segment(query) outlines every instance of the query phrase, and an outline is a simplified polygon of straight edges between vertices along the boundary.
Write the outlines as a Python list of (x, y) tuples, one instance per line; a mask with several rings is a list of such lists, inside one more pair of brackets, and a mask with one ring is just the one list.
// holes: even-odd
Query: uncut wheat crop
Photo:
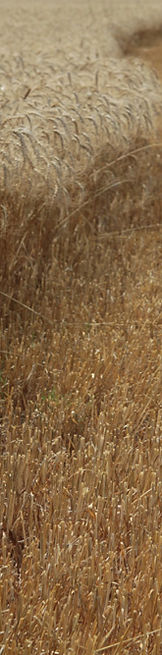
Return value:
[(153, 66), (138, 54), (138, 45), (162, 43), (162, 9), (160, 0), (82, 2), (71, 0), (39, 2), (8, 0), (1, 9), (0, 58), (0, 655), (142, 655), (161, 655), (160, 595), (161, 589), (161, 479), (160, 446), (162, 426), (161, 411), (161, 258), (162, 252), (161, 229), (162, 204), (161, 187), (162, 165), (162, 80)]

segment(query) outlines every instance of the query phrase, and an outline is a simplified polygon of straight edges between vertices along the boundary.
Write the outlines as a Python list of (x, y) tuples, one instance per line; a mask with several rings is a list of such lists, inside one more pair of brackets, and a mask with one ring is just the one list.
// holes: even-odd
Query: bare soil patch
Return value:
[[(128, 43), (125, 53), (133, 56), (134, 57), (139, 57), (147, 63), (157, 74), (162, 82), (162, 29), (160, 29), (155, 31), (151, 30), (143, 31), (136, 34), (134, 36)], [(160, 132), (162, 132), (162, 117), (160, 116), (158, 123), (160, 127)]]
[(149, 30), (151, 31), (142, 32), (134, 35), (133, 39), (127, 44), (126, 54), (130, 54), (134, 56), (139, 56), (143, 59), (156, 70), (160, 78), (162, 79), (162, 29), (156, 32)]

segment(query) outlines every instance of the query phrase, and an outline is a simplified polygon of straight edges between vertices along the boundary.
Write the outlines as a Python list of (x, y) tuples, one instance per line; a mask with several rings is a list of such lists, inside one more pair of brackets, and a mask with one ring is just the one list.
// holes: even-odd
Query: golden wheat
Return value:
[(2, 12), (0, 103), (0, 234), (0, 301), (1, 305), (0, 348), (0, 653), (15, 655), (96, 655), (100, 653), (160, 655), (160, 512), (161, 364), (160, 289), (161, 235), (161, 145), (157, 136), (162, 98), (160, 80), (143, 62), (123, 55), (142, 30), (155, 29), (160, 35), (161, 3), (143, 2), (125, 3), (75, 3), (26, 5), (24, 0), (19, 7), (8, 0)]

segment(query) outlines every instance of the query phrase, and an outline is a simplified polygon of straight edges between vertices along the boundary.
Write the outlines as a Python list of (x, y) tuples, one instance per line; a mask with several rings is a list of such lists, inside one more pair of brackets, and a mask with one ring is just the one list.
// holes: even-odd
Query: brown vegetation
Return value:
[[(151, 2), (146, 2), (150, 13), (146, 24), (142, 23), (142, 3), (135, 21), (129, 5), (127, 27), (121, 26), (122, 7), (115, 1), (108, 35), (109, 9), (97, 4), (78, 7), (73, 24), (69, 32), (69, 15), (74, 3), (65, 4), (65, 14), (55, 10), (55, 30), (50, 16), (45, 24), (46, 9), (39, 5), (27, 12), (24, 3), (14, 19), (13, 4), (9, 3), (11, 24), (5, 9), (2, 17), (6, 31), (15, 34), (15, 46), (5, 44), (2, 33), (0, 104), (1, 132), (0, 181), (0, 295), (1, 311), (0, 358), (0, 654), (9, 655), (107, 655), (160, 655), (160, 468), (161, 400), (160, 321), (161, 300), (160, 285), (162, 198), (161, 194), (162, 150), (158, 135), (162, 96), (160, 83), (155, 73), (131, 54), (126, 58), (120, 55), (124, 42), (125, 50), (131, 48), (128, 38), (142, 24), (142, 29), (148, 28), (152, 21)], [(154, 22), (156, 28), (162, 10), (156, 2)], [(18, 44), (18, 28), (21, 35), (24, 20), (24, 44)], [(88, 32), (80, 39), (80, 19), (83, 28), (88, 23)], [(114, 58), (107, 60), (105, 55), (114, 44)], [(37, 42), (33, 41), (37, 21), (38, 27)], [(52, 29), (57, 37), (52, 48)]]

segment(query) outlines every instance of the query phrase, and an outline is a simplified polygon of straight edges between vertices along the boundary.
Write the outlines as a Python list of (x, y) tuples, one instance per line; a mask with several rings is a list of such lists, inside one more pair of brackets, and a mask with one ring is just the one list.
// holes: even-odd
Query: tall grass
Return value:
[[(24, 5), (17, 12), (17, 25), (13, 18), (8, 29), (15, 32), (17, 51), (9, 55), (14, 43), (3, 50), (1, 81), (0, 284), (1, 321), (0, 338), (0, 642), (0, 654), (94, 655), (110, 653), (160, 655), (160, 439), (161, 433), (160, 284), (161, 240), (161, 163), (162, 149), (158, 139), (158, 116), (161, 110), (161, 87), (155, 74), (137, 60), (115, 58), (105, 61), (106, 36), (99, 40), (99, 57), (95, 52), (94, 17), (98, 12), (103, 25), (110, 7), (99, 10), (97, 5), (79, 8), (84, 22), (88, 15), (92, 23), (92, 43), (88, 31), (79, 47), (79, 35), (69, 31), (69, 8), (65, 7), (64, 19), (58, 14), (55, 60), (52, 51), (52, 21), (47, 53), (47, 23), (43, 24), (44, 8), (36, 6), (33, 21), (38, 20), (37, 44), (34, 40), (34, 22), (30, 24)], [(25, 19), (26, 23), (24, 47), (18, 47), (17, 30)], [(114, 29), (111, 24), (110, 34), (114, 40)], [(65, 33), (68, 41), (62, 45)]]

